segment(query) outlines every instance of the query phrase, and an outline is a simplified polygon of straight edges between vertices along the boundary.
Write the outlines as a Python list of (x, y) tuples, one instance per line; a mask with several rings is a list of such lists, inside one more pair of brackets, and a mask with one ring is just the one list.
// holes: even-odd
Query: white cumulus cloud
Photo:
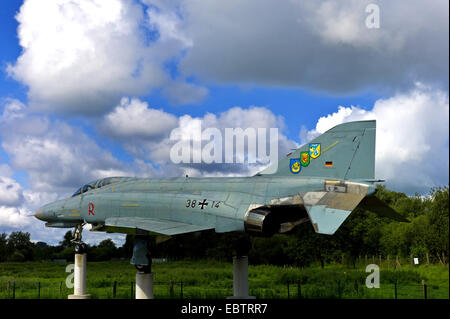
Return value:
[(32, 222), (29, 216), (26, 216), (31, 212), (27, 211), (23, 211), (21, 212), (18, 208), (14, 207), (2, 206), (0, 204), (0, 227), (16, 228), (20, 229), (28, 225)]
[(128, 173), (122, 164), (107, 151), (99, 147), (96, 142), (83, 132), (80, 127), (75, 127), (58, 120), (51, 120), (44, 116), (32, 115), (25, 106), (15, 117), (8, 116), (10, 108), (7, 104), (0, 118), (0, 125), (1, 146), (10, 157), (10, 163), (13, 169), (27, 171), (31, 188), (36, 191), (56, 192), (60, 194), (71, 192), (90, 181), (122, 172), (120, 175)]
[[(28, 95), (30, 104), (34, 109), (89, 114), (99, 113), (109, 109), (119, 101), (121, 96), (146, 94), (156, 87), (171, 83), (170, 77), (164, 69), (164, 64), (169, 58), (179, 55), (182, 49), (189, 44), (177, 31), (173, 15), (163, 15), (151, 9), (145, 10), (140, 1), (124, 0), (61, 0), (38, 2), (30, 0), (25, 0), (16, 17), (19, 23), (18, 32), (19, 43), (22, 48), (22, 53), (15, 63), (8, 65), (8, 73), (13, 77), (29, 87)], [(191, 87), (197, 94), (200, 89)]]
[(127, 98), (122, 98), (120, 104), (110, 113), (105, 116), (102, 126), (105, 133), (106, 134), (122, 138), (138, 137), (151, 138), (158, 137), (177, 126), (177, 119), (175, 116), (161, 110), (149, 108), (147, 103), (135, 98), (131, 99)]
[(0, 205), (7, 206), (16, 206), (21, 204), (23, 200), (23, 190), (21, 186), (18, 182), (11, 178), (0, 175)]

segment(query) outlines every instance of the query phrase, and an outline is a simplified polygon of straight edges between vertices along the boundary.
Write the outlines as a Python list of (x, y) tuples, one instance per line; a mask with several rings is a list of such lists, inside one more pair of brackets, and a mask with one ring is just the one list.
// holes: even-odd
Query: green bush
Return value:
[(10, 255), (9, 261), (14, 262), (23, 262), (25, 261), (25, 257), (21, 252), (16, 250), (16, 252), (15, 250), (11, 256)]

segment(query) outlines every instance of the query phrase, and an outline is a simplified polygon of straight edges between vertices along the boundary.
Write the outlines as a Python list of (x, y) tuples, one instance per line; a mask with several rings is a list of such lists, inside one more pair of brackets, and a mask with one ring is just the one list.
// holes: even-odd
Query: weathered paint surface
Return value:
[[(375, 152), (375, 121), (361, 121), (338, 125), (279, 161), (277, 168), (273, 174), (267, 174), (263, 171), (255, 176), (234, 178), (182, 178), (160, 179), (136, 178), (109, 178), (96, 181), (87, 185), (70, 198), (51, 203), (41, 208), (36, 217), (47, 222), (48, 227), (72, 227), (80, 223), (89, 223), (93, 225), (92, 231), (102, 231), (128, 233), (144, 233), (170, 236), (185, 233), (213, 229), (217, 232), (225, 232), (254, 230), (276, 232), (288, 231), (300, 223), (310, 220), (316, 232), (324, 234), (333, 234), (362, 200), (375, 192), (374, 178)], [(321, 151), (297, 174), (293, 174), (289, 166), (291, 158), (300, 158), (301, 153), (309, 152), (309, 144), (321, 145)], [(390, 212), (387, 217), (397, 217), (394, 212)], [(333, 162), (333, 167), (327, 167), (327, 162)]]

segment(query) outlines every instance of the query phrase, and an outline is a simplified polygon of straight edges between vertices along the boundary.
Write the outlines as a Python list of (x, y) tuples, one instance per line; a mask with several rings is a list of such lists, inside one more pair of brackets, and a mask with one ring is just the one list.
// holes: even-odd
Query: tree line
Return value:
[[(0, 262), (21, 262), (30, 261), (53, 260), (58, 259), (73, 260), (74, 256), (74, 244), (70, 241), (72, 238), (72, 231), (66, 232), (63, 239), (59, 244), (54, 246), (41, 242), (34, 243), (30, 241), (30, 233), (18, 231), (12, 233), (8, 236), (4, 233), (0, 235)], [(125, 245), (121, 247), (117, 247), (112, 240), (108, 238), (102, 241), (97, 245), (87, 245), (87, 251), (90, 261), (105, 261), (130, 255), (124, 253)], [(132, 245), (130, 248), (132, 253)]]
[[(252, 264), (265, 264), (307, 266), (313, 263), (327, 264), (341, 261), (344, 255), (346, 261), (355, 263), (362, 256), (399, 256), (403, 258), (418, 257), (424, 260), (425, 256), (432, 263), (448, 264), (449, 248), (449, 186), (432, 188), (428, 196), (407, 196), (402, 193), (388, 190), (383, 186), (379, 186), (376, 196), (387, 203), (411, 222), (401, 223), (387, 218), (383, 218), (361, 208), (356, 209), (333, 236), (316, 234), (310, 223), (301, 224), (288, 234), (278, 234), (268, 238), (248, 235), (244, 242), (242, 234), (232, 233), (218, 234), (212, 231), (178, 235), (157, 245), (157, 238), (152, 237), (151, 248), (152, 256), (170, 259), (194, 259), (209, 258), (228, 262), (236, 252), (236, 246), (248, 244), (251, 248), (248, 254)], [(56, 259), (72, 260), (74, 251), (71, 241), (72, 233), (68, 231), (59, 245), (51, 246), (43, 242), (31, 243), (30, 234), (18, 231), (8, 235), (0, 233), (0, 262), (9, 261), (13, 262)], [(128, 234), (122, 247), (117, 247), (111, 239), (105, 239), (97, 245), (88, 245), (87, 252), (89, 261), (100, 261), (131, 257), (133, 248), (133, 236)]]

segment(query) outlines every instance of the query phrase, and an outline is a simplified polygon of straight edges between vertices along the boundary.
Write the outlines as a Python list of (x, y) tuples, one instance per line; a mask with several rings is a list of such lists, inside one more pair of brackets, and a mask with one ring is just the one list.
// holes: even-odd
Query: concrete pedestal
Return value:
[(68, 296), (68, 299), (88, 299), (92, 296), (86, 293), (86, 272), (87, 258), (86, 254), (75, 254), (74, 280), (74, 294)]
[(233, 257), (233, 285), (234, 295), (226, 299), (254, 299), (256, 297), (248, 295), (248, 256), (240, 256), (238, 257)]
[(136, 294), (135, 298), (138, 299), (153, 299), (153, 273), (137, 273), (136, 276)]

